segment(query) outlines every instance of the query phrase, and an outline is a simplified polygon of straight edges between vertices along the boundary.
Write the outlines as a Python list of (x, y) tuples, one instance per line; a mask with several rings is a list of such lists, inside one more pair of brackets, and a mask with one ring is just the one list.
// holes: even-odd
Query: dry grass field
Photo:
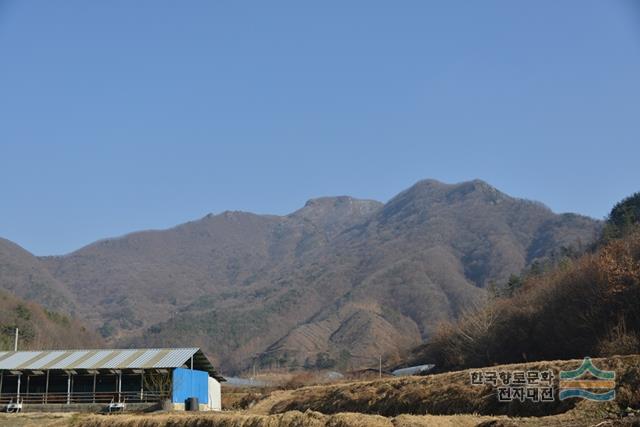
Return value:
[[(593, 406), (587, 401), (572, 399), (547, 403), (520, 402), (500, 403), (496, 396), (496, 389), (489, 386), (471, 386), (470, 375), (473, 369), (454, 372), (418, 377), (409, 377), (305, 387), (294, 390), (275, 392), (252, 408), (254, 412), (275, 414), (293, 410), (303, 411), (310, 410), (328, 414), (343, 412), (353, 412), (375, 414), (391, 417), (403, 414), (421, 414), (441, 415), (468, 414), (499, 415), (538, 417), (563, 413), (572, 410), (578, 411)], [(596, 404), (595, 408), (616, 412), (631, 407), (637, 409), (640, 405), (640, 355), (594, 359), (594, 364), (602, 369), (616, 371), (618, 379), (616, 400), (611, 405)], [(554, 370), (554, 371), (575, 369), (581, 364), (581, 360), (534, 362), (524, 364), (502, 365), (482, 370)], [(558, 389), (558, 377), (553, 382)]]
[[(594, 359), (594, 364), (602, 369), (615, 370), (617, 375), (616, 398), (614, 402), (600, 403), (572, 399), (563, 402), (541, 403), (498, 403), (493, 387), (470, 385), (470, 370), (420, 377), (409, 377), (311, 386), (288, 390), (279, 390), (268, 393), (233, 397), (237, 401), (243, 400), (245, 409), (226, 410), (220, 413), (175, 413), (100, 415), (29, 414), (0, 416), (0, 427), (29, 427), (33, 426), (68, 427), (323, 427), (368, 427), (477, 426), (488, 427), (525, 426), (537, 427), (626, 426), (640, 426), (640, 418), (637, 411), (640, 406), (640, 355)], [(493, 370), (576, 369), (580, 364), (580, 360), (497, 366)]]
[(26, 413), (17, 415), (0, 413), (0, 427), (38, 427), (42, 426), (47, 427), (66, 427), (71, 426), (74, 421), (78, 418), (78, 414), (66, 413)]
[(243, 413), (190, 414), (116, 415), (109, 416), (70, 414), (23, 414), (16, 416), (0, 415), (0, 427), (34, 427), (38, 426), (51, 427), (510, 427), (514, 426), (533, 427), (574, 427), (593, 426), (604, 427), (640, 425), (640, 420), (636, 418), (606, 420), (596, 414), (576, 413), (569, 413), (545, 417), (516, 418), (503, 416), (484, 416), (471, 414), (453, 415), (400, 415), (396, 417), (385, 417), (376, 415), (353, 413), (343, 413), (328, 415), (312, 411), (301, 412), (297, 411), (290, 411), (282, 414), (266, 415), (255, 415)]

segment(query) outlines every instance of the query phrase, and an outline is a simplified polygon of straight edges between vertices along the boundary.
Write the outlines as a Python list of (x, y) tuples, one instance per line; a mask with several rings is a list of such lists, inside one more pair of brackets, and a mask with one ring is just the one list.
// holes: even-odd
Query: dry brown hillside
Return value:
[(527, 275), (513, 296), (497, 298), (481, 309), (467, 313), (457, 321), (443, 324), (427, 343), (415, 349), (409, 363), (434, 363), (443, 370), (536, 360), (563, 359), (591, 355), (608, 356), (616, 354), (632, 354), (640, 352), (640, 229), (621, 238), (605, 242), (596, 250), (573, 260), (567, 259), (546, 273)]
[(479, 180), (449, 185), (431, 180), (419, 182), (385, 204), (346, 197), (322, 198), (309, 201), (302, 209), (284, 217), (235, 212), (213, 215), (163, 231), (147, 231), (97, 242), (66, 256), (44, 259), (51, 273), (77, 297), (80, 314), (109, 341), (121, 345), (199, 345), (208, 351), (226, 370), (247, 367), (256, 354), (262, 365), (350, 368), (372, 364), (379, 353), (390, 359), (431, 335), (438, 322), (457, 317), (463, 308), (483, 300), (486, 283), (502, 280), (564, 246), (581, 246), (591, 241), (601, 225), (596, 221), (573, 214), (557, 215), (539, 203), (513, 198)]
[(0, 350), (13, 350), (14, 341), (13, 340), (15, 328), (20, 328), (19, 350), (40, 349), (93, 348), (101, 344), (101, 339), (94, 333), (90, 331), (81, 323), (68, 317), (68, 315), (50, 311), (35, 303), (22, 300), (3, 291), (0, 291)]
[(19, 246), (5, 239), (0, 238), (0, 290), (5, 290), (27, 300), (37, 302), (51, 309), (61, 310), (69, 312), (74, 309), (74, 299), (66, 286), (57, 280), (40, 260)]
[(66, 256), (45, 259), (50, 271), (77, 296), (82, 315), (109, 340), (140, 345), (200, 345), (228, 369), (245, 367), (257, 353), (262, 365), (338, 367), (359, 366), (373, 362), (371, 355), (386, 354), (389, 358), (429, 337), (438, 322), (458, 316), (463, 307), (479, 301), (489, 280), (501, 280), (563, 246), (584, 244), (592, 240), (599, 226), (596, 221), (575, 215), (556, 215), (541, 204), (509, 197), (480, 180), (450, 185), (423, 180), (385, 204), (346, 197), (314, 199), (289, 216), (273, 216), (234, 212), (212, 215), (168, 230), (144, 232), (98, 242)]

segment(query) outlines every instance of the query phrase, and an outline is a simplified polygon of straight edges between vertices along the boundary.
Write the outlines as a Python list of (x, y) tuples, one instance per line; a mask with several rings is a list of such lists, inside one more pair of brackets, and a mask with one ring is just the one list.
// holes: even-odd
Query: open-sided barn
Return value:
[(188, 398), (198, 398), (199, 410), (221, 410), (221, 382), (225, 381), (199, 348), (169, 348), (165, 349), (84, 350), (65, 350), (0, 352), (0, 406), (19, 404), (24, 409), (31, 408), (41, 410), (53, 409), (60, 410), (70, 406), (76, 410), (108, 406), (121, 407), (122, 404), (142, 407), (158, 403), (169, 404), (175, 409), (184, 409)]

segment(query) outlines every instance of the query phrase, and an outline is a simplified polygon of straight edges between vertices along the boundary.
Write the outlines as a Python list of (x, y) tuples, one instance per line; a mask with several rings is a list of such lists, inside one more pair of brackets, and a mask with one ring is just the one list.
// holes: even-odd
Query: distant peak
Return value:
[(209, 213), (203, 218), (208, 220), (215, 219), (229, 219), (233, 220), (246, 217), (253, 216), (257, 215), (249, 212), (234, 210), (226, 210), (217, 214), (213, 213)]
[(433, 179), (425, 179), (419, 181), (407, 190), (413, 192), (442, 193), (469, 193), (477, 191), (489, 194), (506, 196), (494, 187), (483, 180), (477, 179), (450, 184)]
[(322, 197), (309, 199), (302, 208), (294, 212), (290, 216), (314, 220), (318, 220), (323, 217), (326, 220), (334, 221), (342, 217), (358, 216), (367, 215), (384, 205), (380, 202), (372, 200), (357, 199), (349, 196), (335, 196), (333, 197)]
[(388, 212), (392, 211), (394, 212), (404, 207), (409, 206), (419, 210), (424, 210), (435, 204), (442, 203), (448, 204), (455, 203), (464, 203), (472, 201), (482, 201), (491, 204), (497, 204), (514, 199), (501, 192), (483, 180), (477, 179), (452, 184), (444, 183), (434, 179), (425, 179), (418, 182), (389, 201), (384, 209)]
[(435, 179), (424, 179), (415, 183), (411, 188), (443, 188), (451, 185), (452, 184), (447, 184)]
[(495, 190), (495, 187), (494, 187), (485, 181), (481, 179), (475, 179), (467, 181), (463, 181), (455, 183), (447, 183), (434, 179), (429, 178), (418, 181), (413, 187), (423, 187), (442, 188), (442, 189), (459, 187), (463, 186), (468, 187), (474, 187), (480, 189), (491, 189)]
[(488, 188), (495, 189), (495, 188), (485, 181), (481, 179), (477, 179), (477, 178), (467, 182), (475, 186), (483, 188)]
[(334, 206), (348, 204), (353, 203), (358, 201), (350, 196), (334, 196), (332, 197), (321, 197), (309, 199), (305, 204), (305, 207), (322, 206), (330, 206), (328, 205)]
[(496, 188), (484, 181), (479, 179), (474, 179), (474, 180), (463, 182), (455, 185), (456, 188), (468, 191), (469, 192), (479, 192), (492, 195), (499, 196), (507, 196)]
[(337, 208), (335, 209), (354, 207), (378, 207), (382, 205), (382, 203), (374, 200), (363, 199), (359, 199), (348, 196), (331, 196), (329, 197), (321, 197), (309, 199), (305, 204), (304, 208)]

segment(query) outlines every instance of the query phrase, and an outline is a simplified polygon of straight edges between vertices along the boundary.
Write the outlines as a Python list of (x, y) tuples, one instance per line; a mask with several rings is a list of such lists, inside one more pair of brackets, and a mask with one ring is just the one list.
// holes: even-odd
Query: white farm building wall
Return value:
[(221, 384), (215, 378), (209, 377), (208, 380), (208, 400), (209, 410), (213, 410), (220, 411), (221, 409)]

